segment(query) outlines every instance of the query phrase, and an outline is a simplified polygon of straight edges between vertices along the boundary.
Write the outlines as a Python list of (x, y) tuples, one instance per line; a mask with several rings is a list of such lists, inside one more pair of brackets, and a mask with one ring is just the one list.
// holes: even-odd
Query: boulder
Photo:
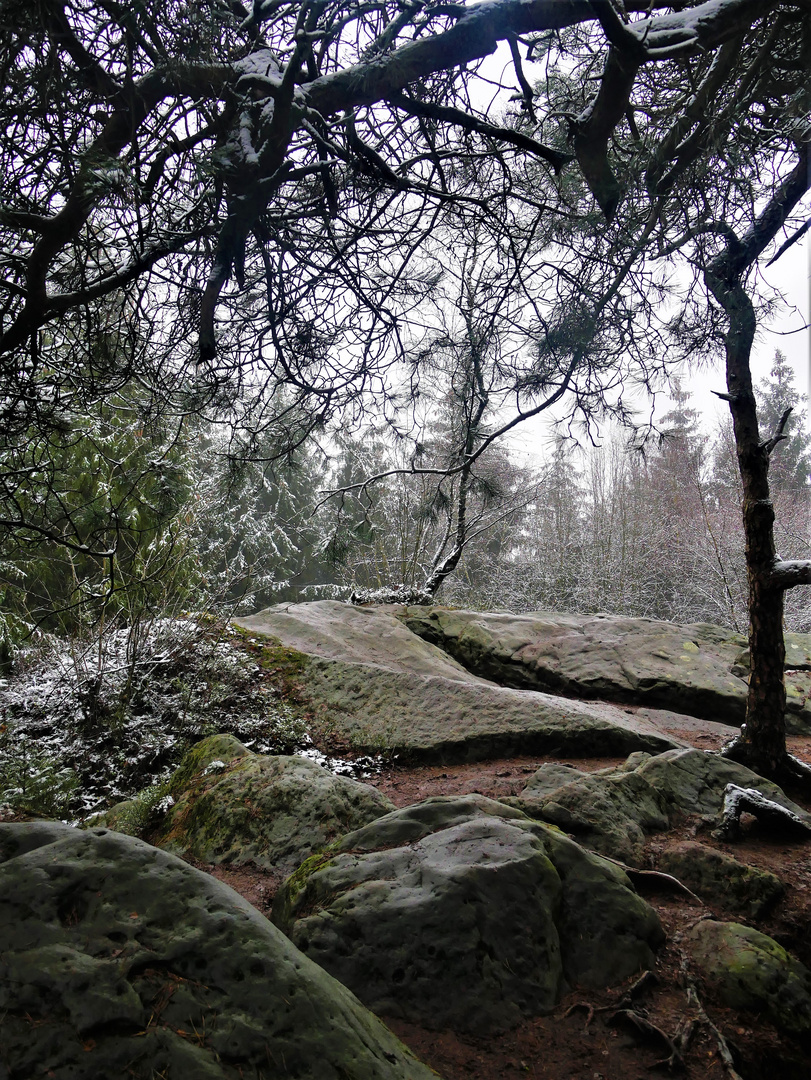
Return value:
[(738, 787), (757, 790), (767, 798), (790, 810), (807, 822), (811, 822), (811, 815), (789, 799), (777, 785), (765, 779), (746, 767), (729, 759), (697, 749), (678, 749), (647, 758), (635, 771), (661, 793), (671, 811), (717, 817), (721, 813), (726, 786), (731, 783)]
[(347, 836), (300, 867), (277, 895), (272, 917), (300, 949), (352, 989), (374, 1011), (432, 1027), (474, 1032), (497, 1030), (552, 1009), (569, 986), (601, 987), (620, 981), (642, 967), (650, 967), (664, 935), (655, 912), (635, 894), (626, 875), (619, 868), (587, 852), (553, 828), (532, 821), (517, 810), (476, 794), (460, 798), (439, 797), (396, 811)]
[(694, 749), (675, 749), (656, 755), (635, 753), (619, 768), (587, 773), (561, 765), (545, 764), (531, 777), (519, 795), (504, 801), (533, 817), (556, 825), (590, 849), (633, 865), (639, 865), (646, 835), (667, 829), (675, 815), (698, 814), (720, 819), (727, 784), (758, 790), (768, 798), (794, 812), (804, 821), (811, 823), (811, 815), (787, 798), (780, 788), (743, 766), (717, 755)]
[(518, 798), (510, 800), (510, 804), (524, 810), (528, 815), (552, 823), (571, 835), (587, 848), (637, 866), (641, 858), (646, 834), (667, 829), (669, 824), (665, 800), (657, 790), (635, 771), (612, 771), (606, 774), (591, 774), (568, 770), (568, 774), (558, 766), (546, 764), (530, 779)]
[(414, 1058), (344, 987), (298, 952), (280, 932), (230, 888), (168, 854), (134, 838), (102, 829), (80, 831), (57, 823), (0, 824), (0, 1039), (3, 1076), (95, 1080), (126, 1076), (148, 1080), (157, 1075), (212, 1080), (296, 1076), (304, 1080), (426, 1080), (434, 1074)]
[(348, 741), (357, 752), (370, 753), (385, 751), (422, 760), (479, 760), (494, 756), (557, 751), (575, 756), (624, 755), (640, 749), (654, 752), (685, 745), (651, 718), (639, 717), (604, 702), (580, 702), (549, 694), (502, 687), (469, 672), (440, 649), (411, 633), (390, 609), (360, 608), (331, 600), (306, 604), (277, 605), (236, 623), (251, 634), (270, 636), (310, 658), (300, 684), (301, 693), (324, 725)]
[(685, 942), (694, 966), (723, 1004), (735, 1009), (765, 1013), (779, 1029), (804, 1035), (811, 1033), (811, 972), (771, 938), (749, 927), (731, 922), (701, 920), (686, 934)]
[(784, 895), (785, 887), (776, 875), (745, 864), (729, 855), (696, 842), (682, 842), (665, 850), (659, 858), (658, 869), (675, 877), (703, 899), (728, 910), (739, 911), (754, 919), (759, 918)]
[[(288, 872), (307, 857), (341, 835), (391, 811), (395, 804), (373, 787), (330, 772), (310, 760), (297, 756), (264, 756), (251, 753), (230, 737), (214, 736), (193, 747), (168, 785), (176, 798), (151, 840), (159, 846), (206, 862), (239, 865), (250, 862), (267, 869), (282, 868)], [(223, 761), (223, 752), (234, 755)]]
[[(739, 726), (744, 720), (749, 660), (746, 637), (710, 624), (677, 624), (650, 619), (607, 615), (582, 615), (539, 612), (522, 615), (457, 611), (440, 608), (412, 607), (402, 613), (406, 626), (421, 638), (441, 648), (470, 671), (503, 685), (671, 709), (710, 721)], [(790, 669), (787, 720), (790, 730), (801, 733), (811, 730), (811, 680), (811, 635), (791, 634), (787, 636), (786, 667)]]

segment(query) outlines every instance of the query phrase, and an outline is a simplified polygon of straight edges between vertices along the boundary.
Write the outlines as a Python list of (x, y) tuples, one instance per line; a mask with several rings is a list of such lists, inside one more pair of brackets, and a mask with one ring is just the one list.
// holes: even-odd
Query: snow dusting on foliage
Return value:
[(302, 717), (282, 698), (271, 677), (243, 650), (230, 627), (199, 626), (192, 619), (157, 620), (138, 636), (131, 630), (114, 630), (82, 645), (55, 638), (17, 658), (13, 675), (0, 682), (0, 814), (4, 806), (69, 819), (81, 818), (165, 780), (189, 745), (212, 733), (229, 732), (257, 753), (290, 753), (311, 748)]

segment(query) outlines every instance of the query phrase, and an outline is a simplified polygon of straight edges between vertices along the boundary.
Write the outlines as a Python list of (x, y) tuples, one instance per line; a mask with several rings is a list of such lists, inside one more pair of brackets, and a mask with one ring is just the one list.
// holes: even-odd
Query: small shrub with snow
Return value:
[(281, 696), (271, 680), (222, 625), (200, 626), (191, 619), (157, 620), (134, 643), (128, 630), (114, 630), (88, 642), (53, 638), (19, 658), (0, 691), (0, 801), (28, 812), (63, 818), (80, 818), (164, 781), (189, 745), (210, 734), (227, 730), (257, 753), (290, 753), (309, 742), (303, 720)]

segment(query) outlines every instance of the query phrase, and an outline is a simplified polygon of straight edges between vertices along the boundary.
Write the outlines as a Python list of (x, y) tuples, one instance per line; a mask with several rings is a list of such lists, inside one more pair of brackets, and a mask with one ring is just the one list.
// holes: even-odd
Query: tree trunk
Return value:
[[(445, 579), (454, 572), (461, 558), (468, 539), (467, 520), (467, 504), (471, 467), (469, 457), (460, 475), (459, 490), (456, 501), (456, 522), (454, 546), (449, 554), (443, 558), (437, 552), (431, 572), (421, 590), (433, 598), (439, 590)], [(469, 432), (464, 452), (469, 455), (473, 440)]]
[(768, 473), (771, 451), (777, 442), (760, 438), (750, 368), (750, 355), (756, 327), (754, 307), (737, 275), (723, 276), (708, 272), (707, 281), (715, 297), (724, 309), (729, 321), (725, 342), (728, 398), (734, 428), (739, 469), (743, 487), (743, 515), (749, 595), (750, 674), (745, 723), (740, 736), (729, 749), (730, 755), (759, 771), (775, 776), (786, 759), (785, 726), (786, 694), (784, 672), (785, 649), (783, 634), (783, 588), (773, 580), (776, 557), (773, 528), (775, 516), (769, 490)]
[(784, 668), (783, 595), (786, 588), (811, 581), (811, 563), (784, 563), (775, 552), (773, 526), (775, 517), (768, 484), (769, 457), (780, 441), (788, 412), (784, 415), (777, 430), (760, 439), (749, 361), (756, 328), (756, 312), (744, 286), (744, 277), (778, 233), (811, 184), (808, 140), (798, 146), (798, 161), (741, 240), (728, 228), (726, 246), (704, 268), (705, 283), (729, 320), (725, 338), (727, 398), (732, 415), (739, 469), (743, 486), (743, 514), (749, 594), (750, 674), (745, 722), (740, 735), (724, 753), (781, 782), (798, 780), (806, 791), (811, 783), (811, 770), (787, 753), (785, 738), (786, 697)]

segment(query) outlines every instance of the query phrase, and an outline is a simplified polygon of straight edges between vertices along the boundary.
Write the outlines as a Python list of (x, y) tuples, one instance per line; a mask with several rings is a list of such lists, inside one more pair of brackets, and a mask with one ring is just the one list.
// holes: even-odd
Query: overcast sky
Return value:
[[(784, 307), (770, 322), (761, 327), (752, 357), (752, 373), (755, 384), (768, 376), (775, 350), (782, 349), (794, 367), (796, 387), (808, 402), (811, 367), (811, 332), (808, 328), (811, 285), (811, 233), (788, 250), (771, 268), (761, 270), (765, 280), (784, 297)], [(714, 396), (713, 392), (726, 390), (722, 356), (720, 352), (715, 368), (683, 374), (683, 384), (693, 395), (691, 405), (703, 414), (708, 435), (712, 437), (716, 424), (716, 418), (729, 407)], [(511, 446), (516, 457), (525, 462), (538, 464), (547, 459), (553, 444), (553, 434), (546, 420), (524, 424), (516, 430)], [(669, 400), (663, 394), (656, 410), (658, 416), (664, 415), (669, 409)], [(640, 399), (640, 420), (650, 411), (647, 401)]]

